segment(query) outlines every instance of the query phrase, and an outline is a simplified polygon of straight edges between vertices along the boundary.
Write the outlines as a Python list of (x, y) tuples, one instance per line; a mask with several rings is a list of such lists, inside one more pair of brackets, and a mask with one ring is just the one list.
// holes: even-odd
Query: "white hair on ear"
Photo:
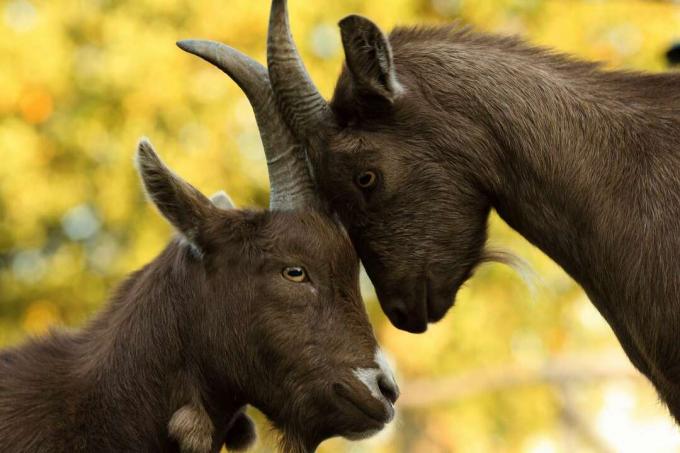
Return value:
[(235, 204), (226, 192), (221, 190), (210, 196), (211, 202), (217, 207), (224, 210), (229, 210), (235, 208)]
[(540, 277), (536, 274), (531, 266), (527, 261), (511, 252), (505, 250), (493, 248), (488, 248), (484, 250), (480, 263), (494, 262), (506, 265), (513, 269), (520, 277), (527, 287), (532, 299), (536, 299), (537, 289), (537, 282), (540, 283)]

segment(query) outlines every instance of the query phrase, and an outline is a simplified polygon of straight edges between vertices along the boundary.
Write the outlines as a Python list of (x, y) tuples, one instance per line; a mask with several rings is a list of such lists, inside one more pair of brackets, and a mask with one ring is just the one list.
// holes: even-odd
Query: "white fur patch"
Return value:
[(372, 396), (388, 405), (392, 404), (386, 400), (379, 388), (379, 376), (388, 381), (389, 381), (392, 387), (397, 388), (396, 382), (392, 370), (387, 361), (381, 349), (377, 347), (374, 357), (374, 361), (378, 368), (358, 368), (353, 370), (353, 374), (368, 388)]
[(210, 453), (212, 446), (212, 439), (214, 431), (214, 427), (207, 413), (202, 405), (188, 404), (175, 411), (168, 425), (168, 429), (170, 436), (178, 442), (182, 453)]
[[(374, 361), (377, 367), (373, 368), (358, 368), (353, 370), (353, 375), (366, 386), (373, 397), (384, 404), (388, 412), (394, 414), (392, 404), (382, 393), (379, 386), (379, 378), (388, 381), (395, 390), (398, 389), (392, 370), (387, 361), (381, 349), (377, 347), (374, 357)], [(367, 431), (347, 434), (344, 437), (350, 440), (361, 440), (371, 437), (381, 430), (369, 430)]]
[(382, 400), (383, 398), (378, 386), (378, 377), (381, 373), (380, 369), (374, 368), (358, 368), (353, 371), (354, 375), (368, 388), (371, 394), (375, 399)]
[(394, 379), (394, 374), (390, 365), (381, 348), (377, 348), (374, 359), (379, 368), (382, 370), (387, 379), (393, 384), (395, 388), (397, 387), (395, 377)]

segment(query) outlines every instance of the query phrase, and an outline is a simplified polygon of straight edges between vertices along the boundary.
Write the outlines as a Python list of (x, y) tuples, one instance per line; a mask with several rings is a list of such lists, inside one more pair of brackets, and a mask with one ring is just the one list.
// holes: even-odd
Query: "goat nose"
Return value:
[(425, 313), (414, 313), (410, 312), (403, 298), (395, 298), (390, 300), (384, 301), (383, 309), (388, 318), (396, 328), (413, 333), (421, 333), (427, 331), (427, 321)]
[(377, 381), (378, 387), (383, 397), (393, 404), (399, 399), (400, 392), (399, 388), (393, 378), (383, 373), (382, 373), (377, 376)]
[(384, 309), (385, 313), (393, 324), (398, 328), (402, 328), (402, 326), (406, 325), (408, 320), (407, 311), (405, 305), (400, 299), (396, 301), (392, 301), (392, 303)]

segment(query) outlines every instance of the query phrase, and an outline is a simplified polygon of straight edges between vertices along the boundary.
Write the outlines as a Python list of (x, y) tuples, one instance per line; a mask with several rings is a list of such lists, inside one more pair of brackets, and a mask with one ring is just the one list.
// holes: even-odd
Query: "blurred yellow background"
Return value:
[[(146, 204), (130, 160), (138, 137), (148, 135), (171, 166), (207, 194), (225, 188), (240, 205), (267, 206), (266, 168), (254, 119), (246, 99), (234, 83), (216, 69), (174, 47), (178, 38), (207, 38), (225, 42), (263, 61), (269, 1), (262, 0), (1, 0), (0, 11), (0, 345), (15, 344), (56, 324), (77, 326), (102, 305), (121, 277), (152, 259), (170, 237), (170, 227)], [(680, 434), (648, 383), (631, 368), (609, 329), (581, 291), (561, 269), (494, 217), (491, 222), (491, 241), (524, 257), (538, 274), (526, 284), (516, 273), (499, 265), (485, 265), (461, 292), (455, 309), (425, 335), (416, 336), (395, 330), (384, 317), (366, 280), (364, 294), (379, 337), (398, 370), (403, 390), (398, 420), (377, 438), (355, 444), (335, 439), (322, 444), (321, 452), (680, 452)], [(336, 22), (350, 12), (371, 17), (386, 30), (397, 24), (442, 23), (458, 19), (485, 31), (518, 34), (530, 41), (605, 62), (610, 67), (664, 71), (664, 51), (680, 38), (680, 4), (669, 1), (417, 0), (337, 0), (333, 2), (290, 0), (291, 19), (297, 42), (320, 89), (329, 97), (343, 57)], [(274, 435), (261, 422), (256, 452), (274, 451)]]

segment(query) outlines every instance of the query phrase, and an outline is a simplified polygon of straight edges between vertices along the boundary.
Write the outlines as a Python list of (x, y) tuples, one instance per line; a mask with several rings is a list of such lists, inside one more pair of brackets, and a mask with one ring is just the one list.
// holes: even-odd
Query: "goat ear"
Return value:
[(223, 210), (230, 210), (235, 208), (235, 204), (226, 192), (221, 190), (211, 195), (210, 200), (213, 204), (216, 207)]
[(397, 79), (393, 59), (391, 46), (387, 38), (375, 23), (366, 18), (356, 15), (351, 15), (346, 17), (339, 22), (347, 67), (360, 93), (381, 97), (391, 103), (397, 98), (403, 90)]
[(194, 246), (201, 249), (204, 230), (208, 219), (215, 209), (211, 201), (195, 188), (173, 173), (161, 160), (147, 139), (143, 138), (139, 142), (135, 158), (136, 166), (148, 196), (163, 216)]

